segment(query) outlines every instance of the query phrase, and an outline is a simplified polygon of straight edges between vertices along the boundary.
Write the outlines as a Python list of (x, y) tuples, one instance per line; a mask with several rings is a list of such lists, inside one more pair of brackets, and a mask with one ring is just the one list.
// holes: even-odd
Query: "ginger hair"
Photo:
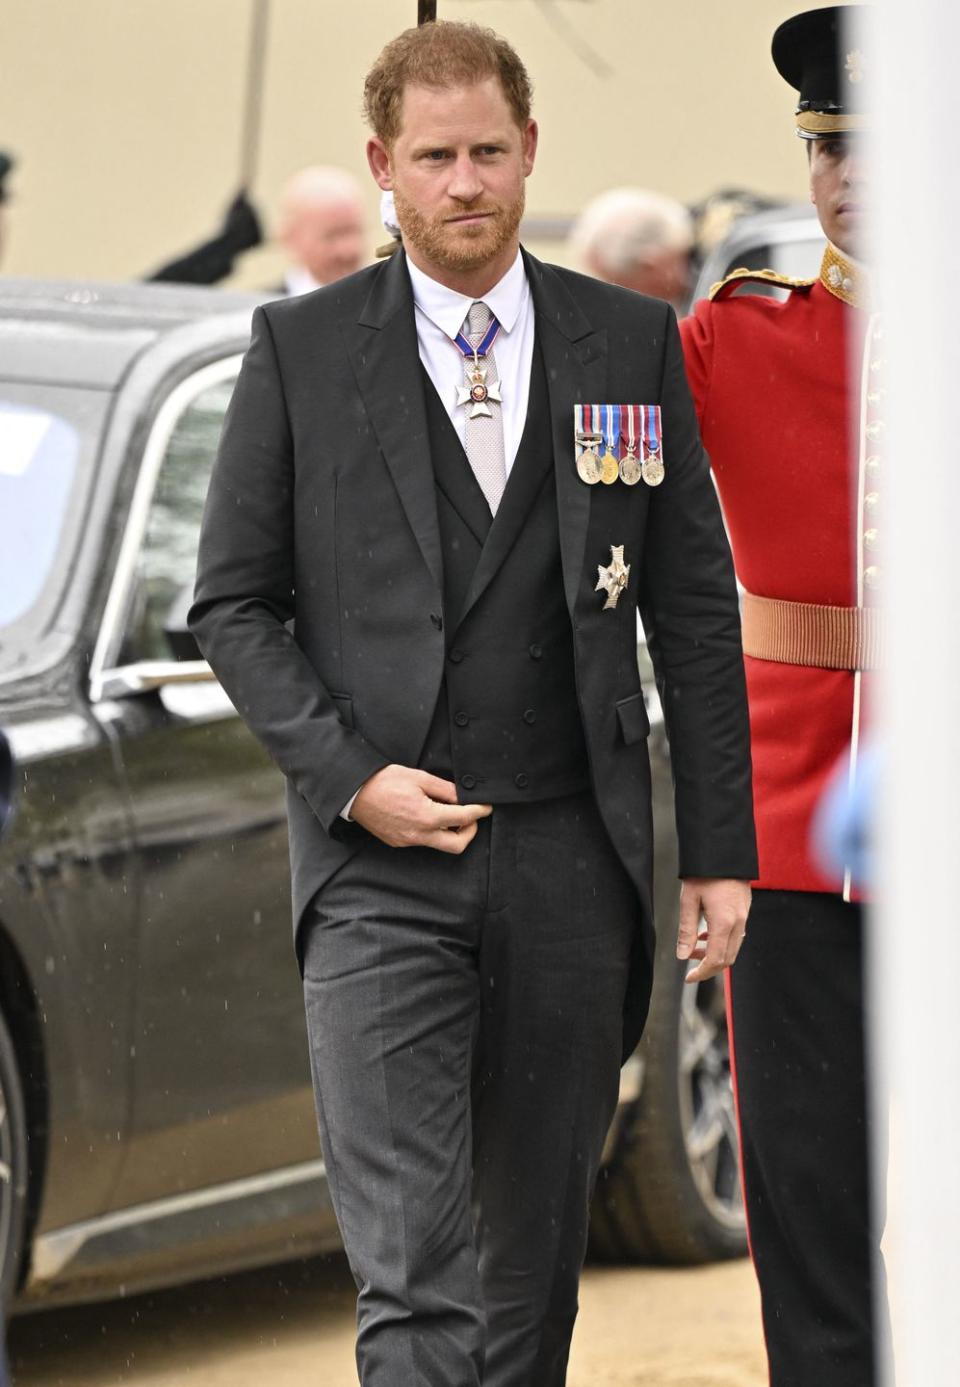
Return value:
[(408, 85), (418, 85), (438, 90), (475, 84), (490, 77), (496, 77), (518, 126), (524, 130), (531, 113), (532, 87), (527, 71), (512, 46), (492, 30), (471, 22), (439, 21), (407, 29), (386, 45), (368, 72), (364, 86), (363, 114), (376, 135), (389, 148), (400, 133), (403, 92)]

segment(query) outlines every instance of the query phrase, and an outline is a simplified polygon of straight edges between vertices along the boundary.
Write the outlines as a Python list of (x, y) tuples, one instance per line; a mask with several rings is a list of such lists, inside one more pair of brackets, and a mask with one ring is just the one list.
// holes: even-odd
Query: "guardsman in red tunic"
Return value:
[[(884, 465), (882, 328), (872, 309), (869, 275), (854, 257), (862, 243), (864, 184), (856, 131), (863, 130), (862, 99), (866, 55), (843, 35), (847, 6), (802, 13), (779, 27), (773, 39), (773, 62), (798, 93), (797, 130), (807, 143), (812, 196), (827, 240), (819, 279), (795, 282), (769, 272), (735, 271), (682, 325), (687, 371), (726, 516), (743, 597), (743, 631), (750, 704), (760, 870), (747, 940), (728, 982), (750, 1240), (761, 1291), (772, 1387), (867, 1387), (875, 1381), (874, 1298), (882, 1269), (871, 1222), (863, 1021), (861, 915), (848, 870), (843, 881), (828, 880), (810, 854), (811, 818), (833, 769), (846, 756), (855, 769), (869, 703), (869, 680), (880, 658), (880, 511)], [(769, 296), (771, 281), (787, 290), (785, 301)]]

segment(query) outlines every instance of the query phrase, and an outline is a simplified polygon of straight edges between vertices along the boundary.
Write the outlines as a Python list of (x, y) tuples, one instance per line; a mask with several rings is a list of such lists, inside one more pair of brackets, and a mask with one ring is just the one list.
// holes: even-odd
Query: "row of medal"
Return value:
[(630, 487), (642, 480), (649, 486), (659, 486), (665, 475), (662, 453), (659, 405), (622, 404), (575, 404), (575, 420), (576, 464), (578, 475), (588, 486), (602, 482), (610, 486), (619, 479)]

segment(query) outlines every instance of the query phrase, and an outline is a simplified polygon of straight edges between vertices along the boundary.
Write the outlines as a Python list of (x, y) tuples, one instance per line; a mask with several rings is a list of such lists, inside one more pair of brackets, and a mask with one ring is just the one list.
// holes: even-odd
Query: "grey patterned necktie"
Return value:
[[(472, 417), (468, 407), (466, 422), (466, 455), (493, 514), (495, 515), (506, 484), (506, 470), (501, 405), (498, 401), (487, 399), (490, 416), (482, 415)], [(479, 301), (472, 304), (466, 319), (465, 334), (472, 346), (478, 346), (491, 322), (491, 312), (485, 304)], [(492, 347), (482, 362), (487, 371), (486, 382), (488, 387), (499, 383), (499, 375)]]

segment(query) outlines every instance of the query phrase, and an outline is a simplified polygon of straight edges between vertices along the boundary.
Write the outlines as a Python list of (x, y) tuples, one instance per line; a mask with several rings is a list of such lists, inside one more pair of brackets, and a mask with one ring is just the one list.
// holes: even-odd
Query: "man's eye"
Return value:
[(443, 150), (433, 150), (427, 152), (425, 156), (426, 160), (437, 162), (441, 161), (447, 157), (447, 152)]

